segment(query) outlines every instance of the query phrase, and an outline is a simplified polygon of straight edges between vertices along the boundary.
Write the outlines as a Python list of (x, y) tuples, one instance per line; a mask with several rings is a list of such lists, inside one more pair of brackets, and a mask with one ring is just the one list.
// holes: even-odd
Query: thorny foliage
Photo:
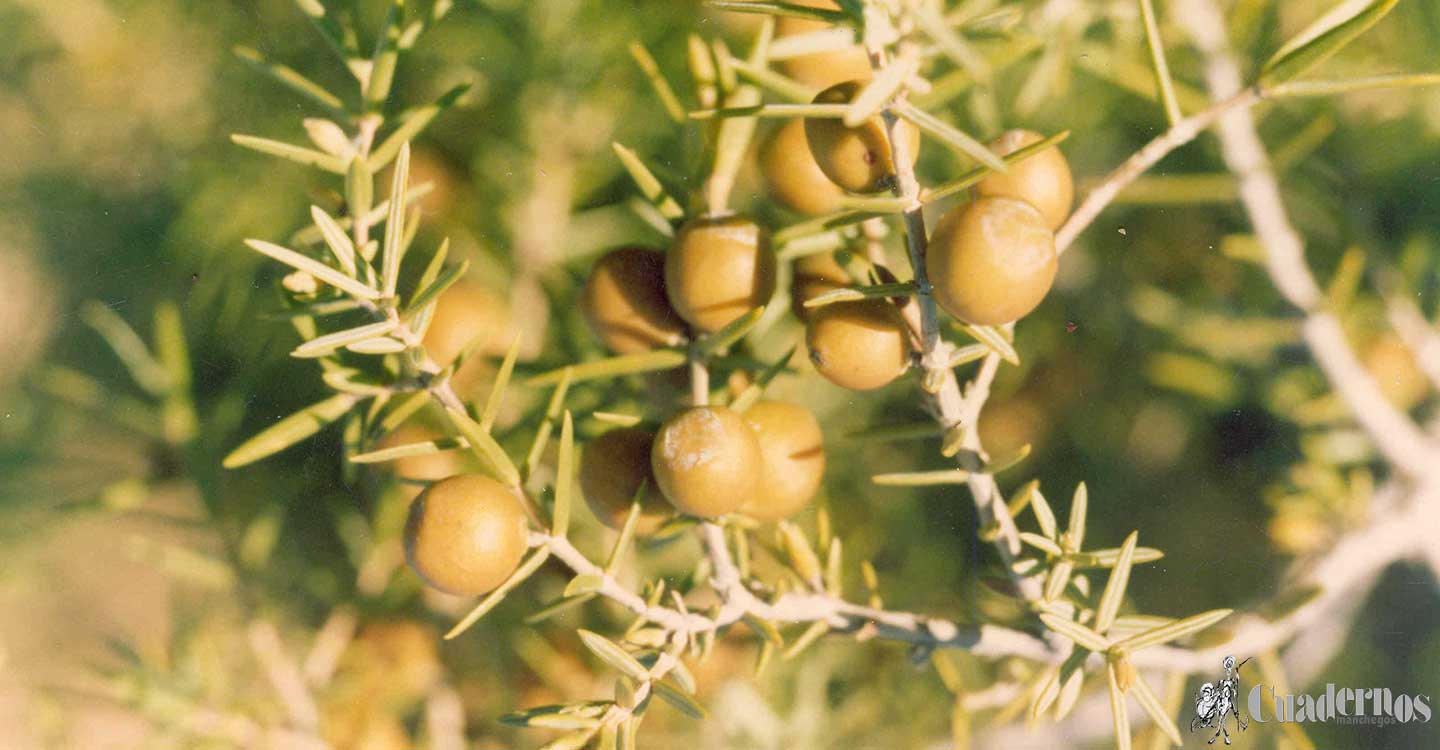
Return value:
[[(638, 501), (603, 562), (594, 562), (569, 539), (578, 421), (634, 425), (645, 416), (611, 411), (602, 394), (571, 408), (577, 391), (595, 384), (633, 389), (634, 376), (689, 365), (695, 401), (711, 400), (710, 372), (744, 373), (746, 386), (723, 393), (732, 405), (752, 403), (775, 378), (787, 376), (791, 352), (767, 362), (751, 346), (785, 311), (779, 298), (713, 334), (647, 353), (580, 362), (527, 377), (524, 387), (553, 389), (535, 416), (522, 461), (506, 449), (515, 436), (499, 433), (522, 342), (510, 344), (486, 393), (463, 397), (454, 385), (479, 343), (450, 361), (436, 361), (422, 343), (439, 301), (470, 269), (448, 260), (448, 245), (417, 247), (418, 201), (427, 187), (411, 184), (411, 142), (465, 92), (460, 86), (427, 106), (385, 117), (397, 63), (451, 7), (442, 0), (420, 14), (397, 2), (370, 50), (321, 5), (297, 3), (350, 74), (352, 90), (341, 96), (247, 49), (240, 57), (316, 106), (324, 116), (304, 120), (309, 146), (238, 134), (238, 145), (326, 172), (344, 195), (343, 213), (311, 207), (312, 226), (281, 242), (251, 239), (248, 247), (290, 268), (282, 283), (285, 314), (302, 339), (291, 355), (314, 360), (331, 395), (262, 431), (231, 452), (224, 466), (237, 470), (340, 423), (348, 467), (469, 449), (483, 471), (526, 495), (532, 520), (528, 557), (501, 587), (478, 602), (446, 637), (457, 637), (548, 563), (557, 563), (574, 575), (560, 597), (530, 618), (533, 623), (603, 597), (634, 617), (621, 633), (575, 632), (581, 643), (618, 675), (612, 698), (519, 710), (505, 721), (562, 732), (547, 748), (631, 747), (654, 696), (694, 718), (706, 715), (683, 657), (708, 655), (719, 637), (742, 623), (761, 644), (759, 668), (776, 655), (793, 660), (823, 636), (905, 643), (916, 663), (930, 662), (956, 697), (954, 728), (961, 742), (982, 710), (1000, 708), (995, 724), (1025, 712), (1029, 721), (1062, 720), (1079, 706), (1088, 685), (1103, 683), (1118, 747), (1131, 746), (1127, 696), (1135, 697), (1159, 736), (1181, 744), (1176, 713), (1186, 674), (1212, 668), (1216, 654), (1267, 655), (1271, 679), (1283, 679), (1274, 652), (1337, 601), (1336, 551), (1302, 572), (1284, 600), (1221, 631), (1228, 609), (1178, 617), (1123, 613), (1131, 568), (1162, 558), (1133, 531), (1118, 545), (1087, 540), (1088, 490), (1077, 486), (1062, 518), (1035, 480), (1003, 498), (993, 475), (1021, 467), (1027, 452), (990, 457), (975, 429), (998, 369), (1019, 360), (1012, 327), (943, 325), (924, 273), (926, 205), (961, 192), (985, 175), (1064, 141), (1064, 132), (1002, 159), (932, 112), (973, 87), (982, 106), (995, 69), (1011, 63), (984, 42), (1021, 36), (1025, 13), (1008, 5), (976, 13), (919, 0), (844, 0), (835, 11), (774, 2), (712, 3), (728, 11), (819, 20), (833, 27), (785, 43), (781, 56), (863, 45), (876, 69), (872, 80), (847, 108), (810, 107), (811, 90), (775, 69), (773, 23), (762, 22), (746, 55), (737, 58), (723, 42), (692, 38), (689, 91), (683, 96), (642, 46), (632, 49), (677, 127), (700, 127), (705, 135), (699, 189), (680, 196), (673, 178), (619, 143), (613, 147), (640, 194), (627, 205), (665, 236), (688, 216), (723, 211), (759, 119), (774, 117), (883, 117), (892, 135), (904, 120), (976, 165), (941, 185), (922, 186), (902, 157), (890, 197), (847, 196), (843, 211), (776, 230), (782, 261), (839, 249), (865, 255), (865, 246), (900, 228), (911, 264), (896, 284), (877, 272), (817, 304), (864, 296), (905, 297), (916, 346), (912, 369), (951, 468), (876, 475), (876, 484), (968, 487), (997, 562), (976, 593), (984, 619), (974, 622), (887, 609), (872, 562), (852, 564), (823, 507), (813, 534), (788, 521), (769, 528), (739, 514), (709, 521), (676, 515), (640, 546), (643, 554), (693, 535), (705, 551), (684, 581), (646, 580), (637, 589), (616, 572), (637, 545)], [(1411, 521), (1437, 502), (1437, 480), (1415, 455), (1434, 455), (1435, 440), (1388, 403), (1328, 323), (1357, 293), (1364, 259), (1351, 256), (1323, 294), (1296, 259), (1281, 257), (1284, 231), (1260, 226), (1258, 250), (1283, 294), (1307, 316), (1301, 326), (1215, 320), (1213, 326), (1249, 326), (1240, 334), (1194, 342), (1196, 348), (1239, 340), (1243, 349), (1212, 352), (1220, 360), (1302, 339), (1315, 353), (1335, 392), (1317, 396), (1298, 386), (1280, 404), (1304, 426), (1324, 429), (1349, 412), (1393, 470), (1386, 501)], [(1274, 53), (1248, 86), (1224, 90), (1212, 79), (1216, 104), (1198, 103), (1171, 79), (1151, 2), (1140, 0), (1155, 86), (1171, 128), (1092, 188), (1057, 237), (1061, 253), (1116, 196), (1166, 154), (1267, 99), (1435, 82), (1425, 75), (1317, 82), (1296, 79), (1378, 21), (1395, 3), (1374, 1), (1350, 16), (1329, 17)], [(1294, 492), (1273, 498), (1284, 537), (1303, 552), (1347, 526), (1316, 515), (1360, 521), (1352, 547), (1369, 534), (1393, 542), (1393, 525), (1374, 525), (1368, 448), (1337, 448), (1328, 430), (1318, 452), (1351, 451), (1295, 467)], [(157, 312), (157, 341), (149, 347), (106, 307), (85, 314), (164, 409), (158, 440), (184, 447), (197, 430), (185, 343), (172, 307)], [(242, 744), (267, 731), (303, 745), (317, 722), (301, 677), (288, 674), (270, 632), (259, 627), (249, 641), (291, 714), (277, 729), (211, 716), (204, 731)], [(1391, 289), (1397, 348), (1435, 355), (1435, 330)], [(963, 685), (948, 648), (1005, 663), (1004, 676), (984, 691)], [(1188, 313), (1159, 289), (1140, 289), (1132, 302), (1138, 317), (1167, 330)], [(385, 440), (422, 411), (434, 409), (448, 421), (447, 437), (398, 444)], [(1219, 387), (1195, 382), (1197, 362), (1178, 358), (1154, 365), (1180, 388)], [(1230, 168), (1243, 172), (1242, 132), (1222, 132)], [(1352, 581), (1415, 549), (1409, 536), (1390, 555), (1348, 575)], [(1267, 222), (1263, 196), (1244, 195), (1256, 225)], [(1197, 32), (1197, 47), (1223, 61), (1224, 51)], [(386, 199), (376, 187), (390, 167)], [(1337, 513), (1318, 513), (1316, 497)]]

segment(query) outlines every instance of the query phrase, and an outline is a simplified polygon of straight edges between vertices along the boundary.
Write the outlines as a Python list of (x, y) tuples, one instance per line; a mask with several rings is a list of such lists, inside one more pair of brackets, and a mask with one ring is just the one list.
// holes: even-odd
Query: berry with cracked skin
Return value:
[(739, 414), (724, 406), (702, 406), (685, 409), (667, 420), (658, 432), (651, 451), (652, 470), (663, 495), (677, 509), (689, 515), (708, 518), (721, 516), (736, 510), (757, 490), (762, 457), (759, 441), (749, 423)]
[[(993, 172), (976, 185), (976, 195), (983, 197), (1012, 197), (1028, 202), (1039, 209), (1051, 231), (1058, 229), (1068, 217), (1074, 198), (1073, 177), (1066, 158), (1057, 146), (1051, 146), (1011, 165), (1006, 173)], [(1043, 140), (1041, 134), (1019, 129), (1005, 132), (990, 144), (991, 150), (1002, 157)]]

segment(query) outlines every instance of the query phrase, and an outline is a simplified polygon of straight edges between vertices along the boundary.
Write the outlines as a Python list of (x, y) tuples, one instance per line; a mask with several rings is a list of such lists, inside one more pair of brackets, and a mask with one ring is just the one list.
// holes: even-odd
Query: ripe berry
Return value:
[(799, 258), (794, 262), (791, 289), (791, 304), (793, 313), (802, 320), (807, 319), (812, 311), (804, 306), (806, 302), (827, 292), (849, 286), (851, 282), (850, 276), (837, 261), (832, 253), (820, 253)]
[(770, 194), (787, 207), (800, 213), (819, 215), (837, 212), (843, 191), (822, 172), (811, 154), (805, 132), (805, 123), (801, 120), (791, 120), (776, 128), (763, 145), (760, 152), (760, 166)]
[(763, 400), (756, 403), (743, 414), (754, 430), (759, 442), (762, 458), (758, 487), (755, 493), (746, 500), (739, 510), (757, 519), (767, 521), (783, 519), (801, 510), (812, 498), (821, 484), (825, 463), (821, 429), (815, 417), (808, 409), (793, 403), (779, 401)]
[(665, 261), (665, 289), (673, 308), (687, 322), (703, 332), (714, 332), (752, 309), (766, 304), (775, 290), (776, 260), (766, 233), (751, 220), (735, 216), (722, 218), (704, 218), (693, 220), (682, 226)]
[(430, 324), (422, 341), (428, 355), (442, 366), (449, 364), (477, 337), (475, 353), (487, 356), (503, 356), (510, 344), (513, 333), (513, 320), (508, 300), (496, 291), (472, 282), (461, 281), (453, 285), (440, 296)]
[(660, 429), (653, 444), (651, 455), (652, 468), (659, 487), (671, 504), (684, 513), (702, 517), (716, 517), (732, 512), (753, 495), (758, 485), (758, 476), (762, 462), (760, 444), (748, 421), (732, 410), (722, 406), (706, 406), (687, 409), (671, 417)]
[[(1010, 166), (1007, 173), (991, 173), (976, 186), (977, 196), (999, 196), (1016, 198), (1030, 203), (1040, 211), (1050, 229), (1058, 229), (1068, 217), (1074, 197), (1073, 179), (1067, 160), (1057, 147), (1051, 146)], [(1005, 156), (1042, 140), (1042, 135), (1026, 130), (1009, 130), (992, 142), (989, 147), (998, 155)]]
[(901, 374), (908, 364), (909, 344), (907, 327), (892, 304), (882, 298), (836, 303), (812, 309), (808, 318), (806, 339), (811, 361), (820, 373), (835, 384), (855, 390), (869, 390), (884, 386)]
[[(816, 88), (823, 88), (845, 80), (870, 77), (872, 68), (868, 54), (861, 44), (780, 60), (781, 71), (802, 84)], [(810, 19), (783, 16), (776, 19), (775, 31), (777, 38), (816, 31), (832, 27), (824, 22)], [(840, 7), (832, 0), (799, 0), (796, 4), (837, 11)]]
[(517, 567), (527, 547), (527, 519), (519, 500), (512, 490), (484, 475), (467, 474), (454, 476), (432, 484), (411, 504), (405, 531), (405, 549), (407, 562), (430, 587), (455, 595), (479, 595), (497, 588)]
[(1051, 287), (1057, 267), (1054, 237), (1039, 210), (1025, 201), (1000, 197), (986, 197), (954, 209), (941, 218), (931, 237), (926, 259), (926, 267), (936, 300), (948, 313), (965, 322), (978, 325), (999, 325), (1017, 320), (1032, 311), (1043, 299)]
[(665, 257), (663, 253), (643, 248), (625, 248), (609, 252), (594, 264), (580, 297), (580, 309), (588, 325), (606, 347), (617, 353), (630, 354), (679, 343), (683, 339), (684, 323), (671, 307), (665, 292), (664, 271)]
[(1386, 400), (1402, 410), (1409, 410), (1423, 401), (1430, 391), (1429, 380), (1419, 366), (1411, 349), (1394, 333), (1386, 333), (1377, 337), (1365, 348), (1362, 357), (1364, 367), (1375, 380)]
[(612, 429), (601, 435), (586, 446), (581, 458), (579, 477), (583, 494), (594, 515), (603, 523), (615, 529), (622, 528), (633, 500), (642, 483), (647, 486), (640, 499), (642, 508), (636, 529), (643, 534), (652, 533), (664, 520), (666, 506), (651, 469), (651, 451), (655, 434), (639, 427)]
[[(810, 150), (817, 164), (826, 176), (838, 186), (855, 193), (874, 193), (890, 187), (895, 170), (890, 146), (883, 121), (877, 114), (857, 127), (846, 127), (840, 118), (806, 118), (805, 130)], [(813, 101), (818, 104), (848, 104), (863, 87), (863, 81), (853, 80), (834, 85), (818, 94)], [(908, 144), (911, 165), (917, 159), (921, 135), (915, 125), (902, 121), (897, 128)]]

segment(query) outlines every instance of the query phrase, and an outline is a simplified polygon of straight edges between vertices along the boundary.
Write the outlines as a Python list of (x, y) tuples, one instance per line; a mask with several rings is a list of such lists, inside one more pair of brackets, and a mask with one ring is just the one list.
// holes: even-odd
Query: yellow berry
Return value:
[(652, 468), (659, 487), (672, 505), (686, 514), (702, 517), (717, 517), (734, 511), (755, 492), (762, 460), (759, 442), (748, 422), (733, 410), (722, 406), (706, 406), (687, 409), (671, 417), (658, 432), (651, 451)]
[(1386, 400), (1400, 409), (1409, 410), (1423, 401), (1430, 390), (1429, 380), (1419, 366), (1412, 351), (1399, 337), (1392, 333), (1386, 333), (1373, 340), (1365, 349), (1363, 355), (1363, 366), (1375, 380)]
[[(874, 193), (891, 187), (895, 171), (890, 144), (884, 123), (878, 114), (856, 127), (847, 127), (840, 118), (814, 117), (805, 119), (805, 130), (810, 151), (817, 165), (830, 180), (845, 190), (857, 193)], [(818, 104), (847, 104), (863, 89), (863, 81), (854, 80), (836, 84), (818, 94), (813, 101)], [(897, 127), (908, 146), (909, 160), (912, 166), (918, 156), (920, 137), (918, 129), (907, 121), (901, 121)]]
[(791, 120), (776, 128), (762, 146), (760, 153), (760, 166), (770, 194), (785, 206), (800, 213), (819, 215), (835, 212), (840, 208), (839, 200), (844, 192), (821, 171), (810, 151), (805, 131), (805, 123), (801, 120)]
[(1053, 234), (1039, 211), (1026, 202), (1010, 198), (990, 197), (953, 209), (940, 220), (931, 237), (926, 259), (926, 268), (937, 301), (948, 313), (965, 322), (977, 325), (998, 325), (1015, 321), (1034, 310), (1050, 290), (1057, 268)]
[[(778, 62), (783, 73), (801, 83), (814, 88), (824, 88), (843, 81), (868, 77), (873, 73), (869, 55), (859, 43), (839, 48), (786, 59)], [(776, 19), (775, 32), (778, 38), (817, 31), (832, 27), (823, 21), (783, 16)], [(832, 0), (799, 0), (796, 4), (838, 11), (840, 7)]]
[(882, 387), (898, 377), (907, 367), (910, 352), (908, 331), (897, 310), (888, 301), (881, 299), (867, 299), (826, 305), (813, 309), (808, 318), (806, 340), (811, 361), (821, 374), (835, 384), (855, 390), (869, 390)]
[(754, 430), (760, 445), (762, 460), (757, 491), (741, 505), (741, 511), (759, 520), (770, 521), (786, 518), (804, 508), (814, 496), (821, 484), (825, 467), (825, 458), (821, 428), (815, 417), (808, 409), (791, 402), (760, 400), (745, 412), (744, 416)]
[(678, 343), (683, 339), (684, 323), (671, 307), (665, 292), (664, 271), (665, 255), (657, 251), (639, 248), (624, 248), (607, 253), (593, 266), (580, 297), (580, 310), (591, 329), (607, 348), (621, 354), (637, 353)]
[(527, 519), (520, 501), (513, 490), (486, 476), (469, 474), (454, 476), (434, 483), (412, 502), (405, 530), (405, 550), (408, 563), (430, 587), (455, 595), (479, 595), (497, 588), (517, 567), (527, 547)]
[(508, 301), (498, 292), (473, 282), (460, 281), (453, 285), (439, 297), (433, 317), (422, 341), (428, 355), (442, 366), (451, 362), (474, 341), (476, 346), (474, 352), (487, 356), (503, 356), (510, 344), (513, 333), (511, 311)]
[[(1073, 178), (1067, 160), (1057, 146), (1051, 146), (1010, 166), (1007, 173), (992, 172), (976, 186), (977, 195), (1009, 197), (1029, 202), (1040, 211), (1050, 229), (1058, 229), (1068, 217), (1074, 197)], [(991, 150), (1002, 157), (1043, 140), (1042, 135), (1024, 130), (1009, 130), (990, 144)]]
[(795, 315), (802, 320), (808, 319), (811, 310), (804, 307), (806, 302), (828, 292), (849, 286), (851, 282), (850, 276), (837, 261), (832, 253), (820, 253), (814, 255), (804, 256), (794, 261), (791, 288), (791, 307)]
[(752, 221), (739, 217), (695, 219), (682, 226), (665, 261), (665, 288), (671, 304), (680, 317), (700, 331), (714, 332), (753, 309), (767, 304), (775, 289), (776, 261), (766, 233)]
[(586, 445), (581, 458), (579, 478), (583, 494), (591, 510), (601, 522), (614, 529), (622, 527), (642, 482), (647, 488), (640, 498), (642, 511), (636, 527), (641, 534), (651, 534), (665, 519), (665, 504), (651, 467), (651, 451), (655, 435), (641, 427), (612, 429)]

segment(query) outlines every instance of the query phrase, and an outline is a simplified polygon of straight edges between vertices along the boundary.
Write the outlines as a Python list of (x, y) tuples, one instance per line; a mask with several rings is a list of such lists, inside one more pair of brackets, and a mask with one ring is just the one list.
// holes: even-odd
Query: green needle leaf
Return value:
[(305, 271), (319, 280), (362, 300), (374, 300), (381, 296), (379, 292), (314, 259), (284, 247), (263, 240), (247, 239), (244, 243), (254, 250), (301, 271)]
[(1138, 539), (1138, 532), (1132, 531), (1123, 544), (1115, 566), (1110, 576), (1099, 603), (1094, 624), (1096, 630), (1103, 633), (1109, 630), (1113, 623), (1127, 588), (1133, 561), (1133, 557)]
[(377, 108), (389, 97), (393, 82), (399, 54), (401, 32), (399, 26), (404, 10), (404, 0), (394, 0), (387, 14), (383, 25), (377, 36), (377, 44), (372, 59), (369, 81), (365, 94), (366, 100), (372, 107)]
[(685, 109), (669, 83), (664, 76), (655, 59), (644, 45), (638, 41), (633, 41), (629, 46), (629, 52), (648, 79), (662, 103), (667, 113), (674, 122), (681, 123), (685, 121)]
[(1030, 532), (1019, 532), (1019, 537), (1021, 541), (1029, 544), (1051, 555), (1058, 556), (1062, 554), (1060, 547), (1048, 538), (1044, 536)]
[(616, 142), (612, 142), (612, 147), (643, 196), (654, 205), (667, 220), (676, 221), (684, 218), (685, 212), (675, 200), (667, 194), (659, 180), (634, 151)]
[(419, 314), (423, 309), (432, 304), (451, 286), (463, 277), (469, 269), (470, 261), (466, 260), (457, 265), (449, 267), (413, 298), (402, 317), (412, 317)]
[[(353, 463), (366, 464), (381, 463), (414, 456), (430, 455), (449, 450), (468, 448), (470, 444), (463, 438), (449, 437), (426, 441), (399, 445), (354, 455), (350, 459)], [(428, 401), (429, 394), (423, 394)]]
[(652, 684), (657, 696), (693, 719), (702, 720), (706, 718), (707, 714), (703, 707), (692, 698), (676, 687), (670, 684), (668, 680), (661, 680)]
[(536, 572), (549, 557), (549, 548), (542, 547), (537, 549), (496, 589), (482, 599), (465, 617), (443, 636), (444, 640), (452, 640), (466, 631), (497, 605), (517, 586)]
[(471, 450), (478, 456), (489, 473), (508, 486), (515, 487), (520, 486), (520, 475), (514, 464), (493, 437), (463, 411), (448, 407), (444, 411), (451, 421), (466, 439)]
[(746, 0), (735, 1), (725, 0), (708, 0), (707, 5), (715, 9), (744, 13), (755, 13), (815, 20), (836, 24), (849, 22), (850, 16), (843, 11), (831, 10), (783, 2), (753, 2)]
[(631, 543), (641, 514), (641, 504), (640, 499), (647, 490), (647, 481), (642, 481), (640, 486), (637, 490), (617, 539), (607, 559), (604, 569), (607, 574), (613, 574)]
[(1172, 127), (1183, 118), (1175, 88), (1168, 66), (1160, 33), (1158, 22), (1152, 0), (1139, 0), (1142, 17), (1146, 35), (1147, 45), (1160, 95), (1169, 123)]
[(402, 144), (412, 141), (418, 136), (443, 112), (454, 105), (472, 86), (468, 82), (454, 86), (448, 90), (434, 102), (399, 116), (400, 125), (375, 148), (370, 157), (372, 170), (378, 170), (389, 164), (398, 155)]
[(1230, 615), (1233, 609), (1216, 609), (1151, 629), (1123, 640), (1115, 644), (1117, 649), (1132, 652), (1173, 641), (1191, 635), (1207, 628)]
[(765, 309), (761, 307), (757, 307), (732, 321), (714, 333), (699, 340), (696, 344), (697, 353), (703, 358), (725, 350), (742, 339), (752, 330), (762, 317)]
[(882, 486), (930, 486), (963, 484), (969, 479), (969, 473), (962, 469), (955, 468), (930, 471), (893, 473), (878, 474), (871, 477), (872, 483)]
[(319, 207), (312, 205), (311, 210), (312, 218), (316, 226), (320, 231), (326, 244), (330, 249), (340, 264), (342, 270), (348, 275), (354, 278), (357, 274), (356, 252), (353, 242), (349, 236), (335, 221), (329, 214)]
[(765, 389), (781, 372), (785, 371), (787, 365), (791, 360), (798, 346), (788, 350), (756, 377), (754, 381), (732, 401), (729, 405), (733, 410), (742, 413), (752, 406), (763, 394)]
[(564, 538), (567, 532), (571, 514), (575, 468), (573, 422), (571, 412), (566, 410), (563, 416), (555, 482), (554, 486), (555, 504), (553, 514), (552, 535), (559, 538)]
[(1080, 482), (1077, 486), (1072, 498), (1072, 503), (1069, 516), (1069, 522), (1066, 537), (1068, 551), (1078, 551), (1083, 548), (1083, 544), (1088, 508), (1088, 488), (1084, 482)]
[(1373, 76), (1350, 79), (1319, 81), (1294, 81), (1277, 85), (1267, 90), (1266, 97), (1295, 97), (1328, 96), (1338, 94), (1387, 88), (1402, 88), (1425, 87), (1440, 85), (1440, 74), (1432, 73), (1417, 73)]
[(1127, 706), (1117, 676), (1117, 665), (1113, 660), (1107, 663), (1107, 679), (1110, 703), (1116, 738), (1117, 750), (1130, 750), (1131, 746), (1130, 725)]
[[(1121, 548), (1107, 548), (1078, 553), (1068, 553), (1065, 557), (1079, 568), (1085, 569), (1114, 567), (1118, 560)], [(1134, 552), (1132, 561), (1133, 565), (1152, 562), (1164, 558), (1164, 553), (1157, 549), (1145, 547), (1137, 547)]]
[(316, 167), (335, 174), (346, 174), (347, 163), (340, 158), (317, 150), (261, 137), (242, 134), (233, 134), (230, 139), (236, 144), (269, 155), (274, 156), (307, 166)]
[(303, 343), (291, 352), (291, 356), (299, 358), (314, 358), (326, 356), (341, 348), (351, 346), (371, 339), (385, 336), (398, 327), (399, 320), (387, 320), (321, 336)]
[[(923, 203), (929, 204), (966, 190), (982, 180), (993, 171), (990, 167), (982, 166), (950, 182), (922, 191), (921, 198)], [(1012, 165), (1066, 140), (1071, 133), (1067, 130), (1010, 153), (1001, 158), (1008, 165)]]
[(903, 57), (893, 60), (876, 74), (854, 97), (848, 105), (843, 118), (844, 126), (852, 128), (858, 127), (877, 113), (905, 84), (908, 78), (915, 72), (917, 65), (915, 60)]
[(1043, 534), (1048, 540), (1055, 541), (1057, 532), (1057, 524), (1055, 516), (1047, 501), (1037, 487), (1031, 494), (1031, 507)]
[(563, 592), (564, 597), (571, 597), (598, 592), (602, 586), (604, 580), (601, 575), (576, 575), (567, 585)]
[(581, 628), (577, 633), (586, 647), (605, 663), (625, 675), (638, 681), (649, 681), (649, 672), (638, 660), (618, 645), (598, 634)]
[(322, 87), (291, 68), (268, 60), (256, 50), (242, 46), (236, 46), (232, 50), (236, 57), (257, 70), (263, 73), (282, 85), (308, 98), (326, 108), (334, 114), (344, 114), (344, 103), (337, 97)]
[(1020, 362), (1018, 353), (1014, 346), (1003, 332), (998, 328), (991, 326), (982, 326), (965, 324), (956, 322), (952, 324), (957, 330), (962, 332), (984, 345), (1009, 364), (1018, 366)]
[(87, 301), (81, 305), (80, 314), (82, 321), (95, 330), (121, 361), (137, 384), (153, 395), (164, 396), (171, 388), (171, 379), (165, 368), (151, 353), (145, 343), (130, 325), (110, 306), (97, 301)]
[(1080, 646), (1094, 652), (1104, 652), (1110, 647), (1110, 643), (1101, 635), (1090, 628), (1063, 617), (1050, 613), (1042, 613), (1038, 617), (1049, 629), (1071, 640)]
[(223, 459), (222, 466), (228, 469), (239, 468), (274, 454), (311, 436), (327, 425), (337, 420), (361, 399), (357, 395), (340, 393), (306, 407), (287, 417), (244, 442)]
[(679, 349), (659, 349), (652, 351), (629, 355), (624, 355), (558, 368), (529, 378), (525, 384), (533, 387), (559, 383), (569, 371), (572, 382), (672, 369), (685, 364), (687, 355)]
[(907, 102), (895, 106), (894, 110), (897, 115), (911, 122), (922, 130), (953, 149), (970, 157), (981, 164), (997, 172), (1005, 173), (1009, 170), (1006, 161), (971, 136), (930, 114)]
[(511, 378), (518, 358), (520, 339), (518, 333), (512, 340), (486, 400), (485, 405), (481, 413), (480, 424), (482, 428), (488, 432), (492, 427), (498, 415), (505, 391), (508, 387)]
[(1350, 15), (1346, 15), (1353, 3), (1342, 3), (1320, 18), (1285, 44), (1262, 66), (1258, 82), (1261, 87), (1268, 87), (1283, 83), (1304, 74), (1339, 51), (1389, 13), (1399, 0), (1374, 0)]
[(896, 283), (837, 289), (817, 295), (804, 303), (805, 308), (814, 308), (845, 301), (854, 301), (871, 298), (908, 297), (916, 294), (917, 288), (914, 282), (900, 282)]
[(1131, 692), (1143, 709), (1150, 717), (1154, 723), (1171, 741), (1176, 746), (1183, 746), (1183, 739), (1177, 727), (1157, 696), (1141, 675), (1137, 674)]
[(384, 287), (384, 297), (394, 297), (396, 292), (404, 247), (402, 241), (404, 234), (406, 195), (408, 187), (410, 156), (410, 148), (408, 142), (401, 146), (393, 178), (388, 217), (387, 216), (382, 253), (383, 264), (381, 276)]

